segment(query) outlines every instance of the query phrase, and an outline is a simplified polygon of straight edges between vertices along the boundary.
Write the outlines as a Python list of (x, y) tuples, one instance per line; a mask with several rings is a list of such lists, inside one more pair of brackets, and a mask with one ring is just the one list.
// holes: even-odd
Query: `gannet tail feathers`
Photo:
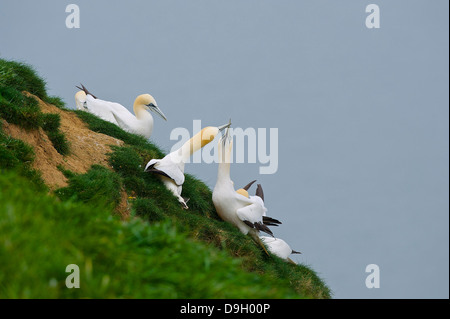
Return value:
[(273, 233), (272, 232), (265, 224), (258, 222), (253, 223), (247, 220), (243, 220), (244, 223), (251, 228), (260, 231), (264, 232), (274, 237)]
[(81, 89), (79, 86), (75, 86), (79, 89), (82, 90), (87, 94), (85, 95), (90, 95), (96, 99), (98, 98), (95, 96), (86, 89), (86, 87), (84, 87), (84, 85), (80, 83), (81, 87)]
[(278, 220), (267, 216), (263, 216), (262, 219), (263, 217), (263, 223), (268, 226), (277, 226), (279, 225), (283, 223)]

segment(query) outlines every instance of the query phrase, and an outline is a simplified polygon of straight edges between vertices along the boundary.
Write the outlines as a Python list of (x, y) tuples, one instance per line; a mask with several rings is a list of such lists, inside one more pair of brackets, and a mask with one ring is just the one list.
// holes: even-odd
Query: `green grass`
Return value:
[(5, 119), (7, 122), (18, 125), (26, 129), (37, 129), (41, 127), (45, 130), (48, 137), (57, 151), (64, 156), (70, 153), (70, 146), (64, 134), (59, 130), (60, 124), (60, 119), (58, 114), (46, 114), (42, 113), (39, 107), (38, 102), (35, 98), (25, 95), (21, 92), (26, 91), (37, 96), (46, 102), (55, 105), (60, 108), (64, 108), (64, 102), (60, 98), (47, 96), (45, 86), (45, 82), (40, 78), (32, 67), (26, 64), (18, 62), (0, 59), (0, 117)]
[(4, 174), (7, 171), (12, 170), (16, 172), (20, 175), (29, 179), (36, 189), (45, 191), (48, 189), (41, 177), (40, 172), (32, 168), (32, 163), (33, 163), (35, 154), (31, 146), (20, 140), (15, 139), (3, 133), (1, 129), (1, 121), (0, 124), (0, 175)]
[(149, 143), (146, 139), (141, 136), (136, 135), (126, 132), (116, 125), (112, 123), (103, 120), (99, 118), (92, 114), (83, 111), (78, 110), (73, 112), (88, 125), (88, 127), (91, 131), (102, 133), (121, 140), (127, 144), (131, 146), (135, 146), (140, 152), (144, 152), (150, 156), (157, 158), (161, 158), (165, 155), (155, 144)]
[(78, 174), (68, 175), (66, 170), (66, 175), (69, 179), (69, 186), (56, 190), (55, 193), (60, 199), (64, 201), (73, 200), (80, 201), (84, 203), (88, 203), (92, 206), (97, 207), (105, 207), (110, 209), (114, 209), (120, 201), (120, 196), (121, 182), (119, 176), (101, 165), (93, 165), (89, 171), (85, 174)]
[(36, 71), (31, 65), (21, 62), (5, 60), (6, 59), (0, 59), (0, 87), (11, 87), (20, 92), (25, 91), (37, 96), (42, 100), (46, 102), (54, 105), (60, 108), (64, 108), (65, 104), (61, 98), (53, 96), (48, 96), (46, 89), (46, 82), (40, 77), (38, 75)]
[(42, 124), (42, 116), (37, 100), (31, 97), (25, 96), (14, 88), (0, 86), (0, 116), (10, 123), (16, 124), (26, 129), (38, 129)]
[[(241, 260), (231, 257), (224, 252), (191, 239), (168, 221), (150, 224), (139, 219), (123, 222), (112, 216), (109, 210), (70, 201), (61, 202), (43, 193), (35, 191), (27, 181), (12, 173), (0, 175), (0, 189), (8, 189), (8, 192), (0, 192), (0, 259), (4, 261), (0, 265), (0, 298), (299, 298), (298, 294), (289, 286), (287, 280), (280, 281), (270, 276), (241, 271)], [(80, 289), (66, 289), (65, 281), (68, 274), (65, 270), (68, 264), (77, 264), (80, 269)]]
[(64, 133), (59, 130), (60, 126), (60, 115), (58, 114), (47, 113), (41, 115), (42, 119), (42, 128), (45, 130), (48, 137), (52, 143), (54, 147), (60, 154), (64, 155), (68, 155), (70, 152), (70, 147), (69, 143), (66, 138)]

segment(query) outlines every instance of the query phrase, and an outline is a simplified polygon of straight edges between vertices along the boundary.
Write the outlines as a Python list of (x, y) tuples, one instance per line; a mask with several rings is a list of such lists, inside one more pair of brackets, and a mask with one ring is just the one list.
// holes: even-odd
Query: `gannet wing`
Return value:
[(113, 115), (107, 101), (96, 99), (90, 95), (86, 95), (86, 101), (87, 111), (105, 120), (115, 124), (118, 125), (118, 124)]
[(167, 177), (173, 180), (176, 185), (180, 186), (184, 183), (185, 177), (183, 172), (177, 164), (170, 161), (165, 158), (163, 160), (157, 159), (152, 159), (147, 165), (145, 171), (154, 173), (162, 175)]
[(237, 209), (236, 213), (239, 218), (240, 219), (251, 228), (256, 228), (257, 230), (265, 232), (273, 236), (272, 231), (265, 225), (264, 225), (262, 217), (265, 212), (264, 207), (263, 207), (257, 203), (252, 203), (252, 204), (245, 206), (241, 208)]

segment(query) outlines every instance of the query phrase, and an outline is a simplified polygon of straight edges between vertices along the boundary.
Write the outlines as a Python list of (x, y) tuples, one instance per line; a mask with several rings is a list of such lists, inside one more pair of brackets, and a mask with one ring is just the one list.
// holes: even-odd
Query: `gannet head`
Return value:
[(142, 94), (137, 97), (134, 104), (135, 112), (136, 114), (136, 108), (142, 108), (156, 113), (160, 116), (165, 120), (167, 121), (167, 119), (163, 112), (161, 111), (157, 105), (156, 100), (149, 94)]
[(242, 189), (238, 189), (236, 192), (241, 195), (247, 198), (249, 198), (249, 194), (247, 190), (246, 192), (246, 190), (241, 188)]
[(82, 110), (87, 109), (86, 102), (86, 94), (84, 91), (80, 90), (75, 95), (75, 99), (76, 105), (78, 110)]
[(250, 198), (249, 195), (248, 191), (249, 189), (252, 185), (252, 184), (256, 182), (256, 180), (254, 180), (242, 188), (237, 190), (236, 192), (248, 198)]
[(217, 127), (211, 127), (213, 126), (206, 127), (201, 130), (201, 147), (203, 147), (209, 143), (214, 140), (218, 133), (231, 126), (231, 119), (230, 122), (224, 125)]

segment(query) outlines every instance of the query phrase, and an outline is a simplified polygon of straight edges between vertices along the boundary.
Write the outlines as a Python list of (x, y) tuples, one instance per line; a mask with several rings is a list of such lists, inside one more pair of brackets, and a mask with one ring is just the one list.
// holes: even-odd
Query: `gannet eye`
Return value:
[(147, 105), (147, 106), (152, 107), (157, 107), (152, 103), (148, 104)]

